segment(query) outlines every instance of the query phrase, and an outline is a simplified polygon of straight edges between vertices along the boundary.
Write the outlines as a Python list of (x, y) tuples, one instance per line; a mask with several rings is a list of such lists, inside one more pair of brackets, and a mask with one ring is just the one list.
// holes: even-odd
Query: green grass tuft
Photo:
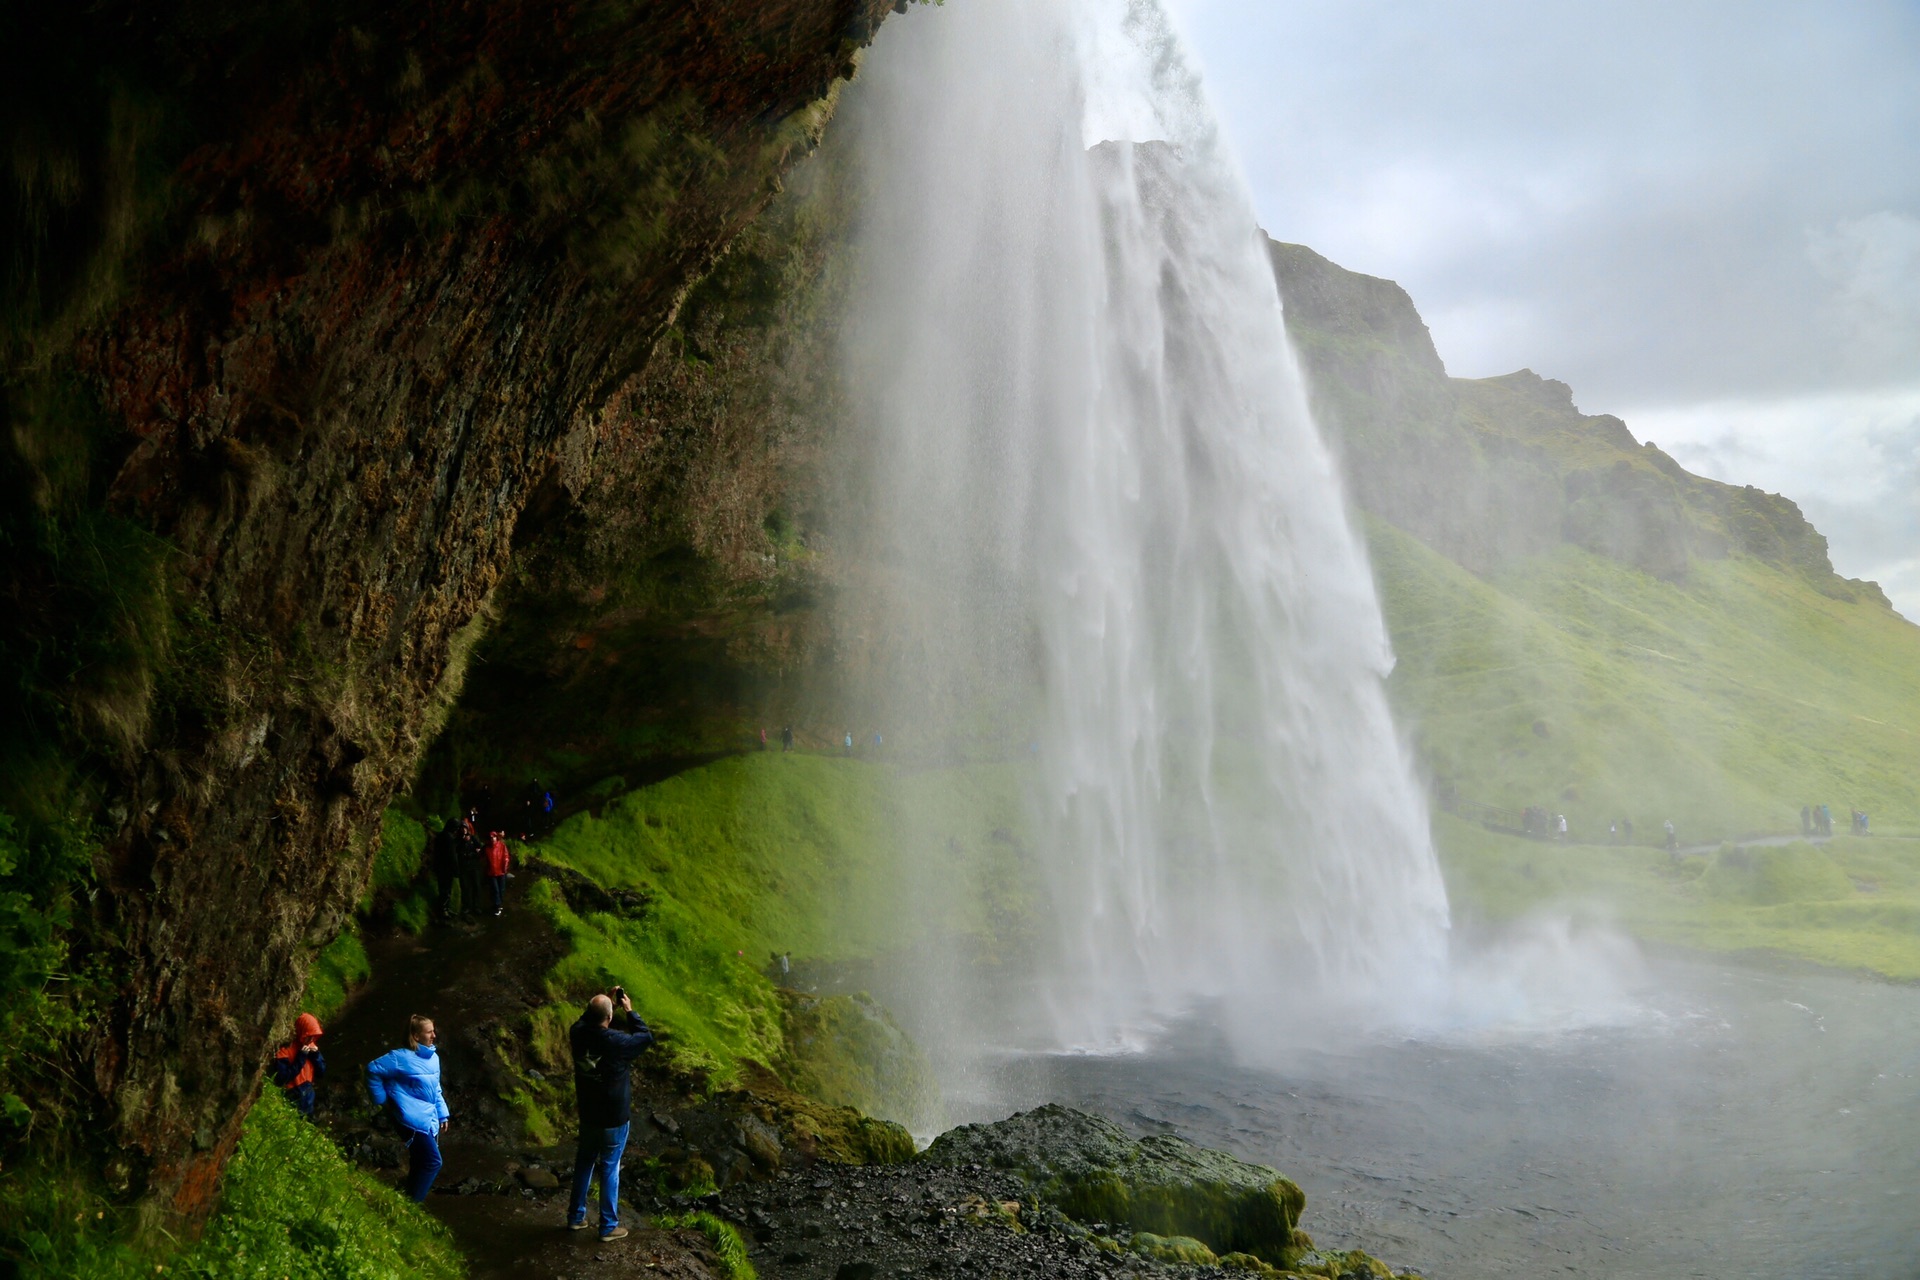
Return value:
[(719, 1256), (728, 1280), (756, 1280), (757, 1274), (751, 1262), (743, 1239), (732, 1225), (710, 1213), (694, 1212), (682, 1215), (665, 1215), (654, 1218), (652, 1225), (659, 1230), (693, 1229), (703, 1233)]

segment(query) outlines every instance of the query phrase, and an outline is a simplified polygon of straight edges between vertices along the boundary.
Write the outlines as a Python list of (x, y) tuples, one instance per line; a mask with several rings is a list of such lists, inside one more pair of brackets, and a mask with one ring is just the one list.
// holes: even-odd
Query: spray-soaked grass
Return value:
[(1879, 607), (1824, 597), (1800, 578), (1743, 558), (1696, 562), (1686, 583), (1669, 583), (1568, 546), (1482, 580), (1389, 526), (1374, 521), (1368, 534), (1399, 661), (1390, 683), (1400, 719), (1417, 737), (1423, 759), (1463, 797), (1515, 810), (1534, 803), (1568, 816), (1574, 841), (1606, 842), (1609, 821), (1631, 818), (1638, 847), (1556, 846), (1497, 835), (1442, 815), (1435, 826), (1455, 907), (1467, 915), (1506, 919), (1546, 904), (1584, 904), (1644, 937), (1720, 951), (1763, 949), (1900, 978), (1920, 978), (1920, 843), (1879, 837), (1723, 854), (1674, 866), (1658, 845), (1669, 817), (1686, 845), (1798, 832), (1801, 804), (1830, 804), (1844, 833), (1850, 805), (1867, 810), (1877, 833), (1920, 828), (1920, 629)]
[(796, 962), (872, 959), (946, 935), (967, 935), (990, 945), (1021, 929), (1032, 869), (1023, 865), (1021, 805), (1013, 766), (995, 764), (908, 774), (884, 764), (813, 755), (764, 753), (726, 759), (622, 796), (597, 815), (577, 814), (537, 848), (538, 856), (613, 888), (642, 889), (650, 900), (641, 914), (575, 913), (549, 885), (538, 886), (530, 901), (550, 916), (571, 946), (551, 977), (556, 996), (570, 1000), (616, 981), (626, 986), (649, 1021), (671, 1032), (668, 1051), (677, 1064), (726, 1082), (746, 1059), (774, 1065), (787, 1053), (779, 997), (764, 971), (773, 952), (790, 952)]
[(1797, 577), (1749, 560), (1698, 561), (1685, 584), (1669, 583), (1568, 546), (1489, 581), (1481, 579), (1377, 521), (1368, 530), (1399, 663), (1390, 683), (1402, 722), (1418, 735), (1423, 757), (1465, 797), (1515, 810), (1534, 803), (1567, 815), (1576, 838), (1603, 839), (1609, 820), (1631, 818), (1641, 842), (1657, 842), (1664, 819), (1674, 820), (1683, 842), (1704, 843), (1756, 833), (1797, 832), (1801, 804), (1829, 804), (1844, 831), (1849, 805), (1866, 809), (1881, 832), (1920, 827), (1920, 629), (1877, 606), (1828, 598)]
[(1457, 914), (1500, 923), (1542, 910), (1565, 910), (1611, 922), (1641, 938), (1718, 952), (1766, 951), (1834, 967), (1862, 970), (1903, 981), (1920, 981), (1920, 842), (1842, 836), (1825, 845), (1724, 846), (1711, 855), (1678, 859), (1656, 849), (1554, 844), (1497, 834), (1443, 815), (1437, 821), (1443, 864)]

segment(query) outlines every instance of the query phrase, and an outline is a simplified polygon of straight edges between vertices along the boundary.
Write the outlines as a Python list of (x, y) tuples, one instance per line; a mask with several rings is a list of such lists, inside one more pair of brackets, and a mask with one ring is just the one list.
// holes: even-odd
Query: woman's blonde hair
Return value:
[(416, 1014), (409, 1017), (409, 1043), (416, 1046), (421, 1043), (423, 1030), (432, 1025), (432, 1018)]

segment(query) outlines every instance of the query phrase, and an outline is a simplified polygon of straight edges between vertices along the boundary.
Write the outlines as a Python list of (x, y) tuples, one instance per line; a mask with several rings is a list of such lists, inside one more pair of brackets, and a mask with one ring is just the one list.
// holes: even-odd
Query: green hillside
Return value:
[[(1581, 413), (1569, 387), (1528, 371), (1474, 381), (1449, 377), (1411, 300), (1395, 283), (1347, 271), (1299, 245), (1269, 247), (1317, 414), (1339, 453), (1364, 524), (1398, 661), (1389, 688), (1439, 803), (1435, 831), (1457, 916), (1466, 922), (1509, 919), (1546, 906), (1601, 915), (1645, 938), (1717, 950), (1763, 950), (1920, 980), (1920, 838), (1920, 804), (1920, 629), (1893, 612), (1877, 586), (1835, 574), (1823, 538), (1788, 498), (1692, 475), (1616, 417)], [(1567, 816), (1570, 839), (1563, 846), (1504, 832), (1529, 805)], [(1799, 833), (1801, 805), (1830, 805), (1840, 838), (1827, 845), (1753, 843)], [(1666, 820), (1695, 854), (1675, 859), (1660, 849)], [(1847, 838), (1850, 807), (1869, 814), (1873, 839)]]
[(1374, 561), (1399, 661), (1390, 685), (1403, 720), (1416, 731), (1427, 766), (1465, 798), (1513, 810), (1535, 803), (1567, 815), (1574, 839), (1603, 840), (1609, 820), (1632, 819), (1638, 839), (1653, 841), (1668, 818), (1687, 844), (1798, 830), (1801, 804), (1827, 803), (1844, 821), (1849, 805), (1867, 811), (1876, 831), (1920, 830), (1920, 630), (1883, 607), (1827, 598), (1796, 576), (1743, 557), (1701, 563), (1682, 584), (1665, 581), (1569, 545), (1482, 579), (1381, 521), (1368, 526)]

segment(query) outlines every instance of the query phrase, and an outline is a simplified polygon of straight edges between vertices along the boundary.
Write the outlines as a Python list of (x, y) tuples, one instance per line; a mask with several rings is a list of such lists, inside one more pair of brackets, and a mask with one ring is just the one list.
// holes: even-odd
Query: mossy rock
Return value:
[(847, 1106), (925, 1133), (938, 1127), (942, 1120), (940, 1094), (928, 1057), (882, 1006), (865, 993), (825, 997), (784, 990), (786, 1057), (784, 1074), (793, 1089), (831, 1105)]
[(915, 1147), (911, 1134), (899, 1124), (871, 1117), (852, 1107), (827, 1104), (793, 1090), (774, 1073), (758, 1063), (743, 1064), (743, 1088), (736, 1095), (764, 1121), (778, 1129), (783, 1143), (809, 1158), (844, 1164), (898, 1164), (914, 1159)]
[(1219, 1257), (1200, 1240), (1185, 1236), (1163, 1236), (1144, 1231), (1134, 1234), (1130, 1251), (1157, 1261), (1211, 1266), (1219, 1264)]
[(1124, 1223), (1138, 1234), (1192, 1238), (1216, 1254), (1242, 1253), (1277, 1264), (1294, 1245), (1294, 1233), (1305, 1202), (1299, 1186), (1270, 1169), (1163, 1134), (1136, 1141), (1107, 1119), (1050, 1104), (990, 1125), (964, 1125), (937, 1138), (921, 1158), (940, 1165), (982, 1164), (1021, 1173), (1043, 1199), (1071, 1217), (1086, 1222)]

